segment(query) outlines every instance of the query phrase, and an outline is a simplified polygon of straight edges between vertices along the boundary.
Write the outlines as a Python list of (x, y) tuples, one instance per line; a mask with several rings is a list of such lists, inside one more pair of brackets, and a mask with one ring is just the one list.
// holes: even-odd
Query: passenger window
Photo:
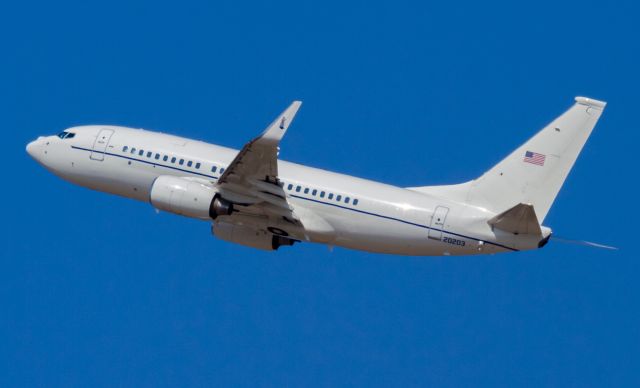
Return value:
[(179, 165), (183, 165), (184, 163), (184, 159), (180, 159), (179, 164)]
[(224, 174), (225, 168), (221, 168), (220, 171), (221, 175), (223, 172)]
[(336, 197), (336, 201), (340, 202), (342, 197), (341, 195), (337, 195)]
[(358, 203), (359, 202), (358, 199), (354, 199), (353, 201), (353, 205), (356, 206)]
[(308, 194), (309, 192), (309, 188), (305, 188), (304, 193), (304, 194)]
[(199, 169), (201, 165), (202, 164), (198, 162), (197, 164), (196, 162), (195, 168), (198, 169)]
[(290, 184), (288, 186), (288, 190), (292, 190), (293, 186), (294, 185)]
[(323, 191), (320, 192), (320, 197), (323, 198), (325, 197), (325, 192)]
[(300, 192), (301, 190), (301, 186), (296, 186), (296, 192)]
[(123, 152), (127, 152), (128, 150), (128, 146), (124, 146), (123, 148)]
[(132, 148), (131, 149), (131, 154), (135, 154), (136, 152), (136, 148), (134, 147)]
[(193, 162), (192, 161), (188, 161), (187, 165), (188, 167), (192, 167)]
[(317, 191), (315, 188), (312, 192), (312, 194), (314, 197), (317, 193)]
[(155, 155), (155, 159), (158, 160), (160, 159), (160, 154), (156, 153)]
[(167, 162), (165, 161), (168, 161), (168, 156), (166, 155), (164, 155), (163, 160), (163, 161)]
[(153, 157), (152, 156), (153, 153), (149, 151), (149, 153), (148, 151), (146, 157), (147, 155), (147, 158)]
[(349, 197), (345, 197), (345, 203), (349, 204), (350, 200), (350, 198)]
[(329, 193), (328, 198), (328, 199), (332, 200), (330, 199), (333, 199), (334, 194), (333, 193)]
[(171, 163), (175, 163), (177, 159), (176, 157), (172, 157), (171, 159)]
[(139, 156), (143, 156), (144, 152), (142, 149), (139, 151)]
[(217, 166), (213, 165), (215, 166), (212, 166), (211, 171), (215, 173), (217, 169)]

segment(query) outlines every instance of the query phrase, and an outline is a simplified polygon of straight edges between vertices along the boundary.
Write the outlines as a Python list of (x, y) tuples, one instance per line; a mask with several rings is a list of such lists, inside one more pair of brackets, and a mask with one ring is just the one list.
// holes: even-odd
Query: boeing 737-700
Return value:
[(54, 136), (40, 137), (26, 146), (29, 155), (51, 172), (70, 182), (93, 189), (151, 203), (156, 209), (210, 222), (213, 235), (221, 239), (259, 249), (273, 250), (299, 242), (312, 242), (372, 252), (402, 255), (469, 255), (528, 250), (543, 247), (551, 236), (551, 229), (542, 224), (555, 198), (605, 107), (605, 102), (577, 96), (574, 105), (479, 178), (456, 185), (413, 187), (404, 188), (278, 160), (279, 145), (302, 103), (296, 100), (259, 136), (247, 143), (240, 151), (199, 141), (150, 131), (110, 125), (90, 125), (69, 128)]

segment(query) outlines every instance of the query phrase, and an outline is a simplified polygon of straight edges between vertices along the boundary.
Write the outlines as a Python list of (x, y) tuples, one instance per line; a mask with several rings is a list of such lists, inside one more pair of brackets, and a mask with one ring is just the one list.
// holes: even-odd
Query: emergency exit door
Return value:
[(449, 210), (447, 207), (437, 206), (433, 214), (431, 219), (430, 228), (428, 232), (428, 236), (430, 239), (441, 240), (445, 224), (445, 221)]

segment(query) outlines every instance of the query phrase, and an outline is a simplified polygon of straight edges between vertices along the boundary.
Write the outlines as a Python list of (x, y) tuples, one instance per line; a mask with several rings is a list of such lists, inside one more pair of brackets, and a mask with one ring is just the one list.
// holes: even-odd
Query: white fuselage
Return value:
[[(300, 211), (316, 215), (330, 226), (327, 230), (320, 232), (310, 231), (306, 237), (309, 241), (373, 252), (407, 255), (439, 255), (484, 254), (537, 248), (540, 239), (532, 236), (518, 236), (491, 228), (487, 221), (496, 214), (479, 207), (407, 189), (283, 161), (278, 161), (278, 171), (288, 201)], [(155, 132), (114, 126), (83, 126), (68, 129), (76, 135), (72, 138), (61, 139), (56, 136), (42, 137), (27, 146), (28, 153), (53, 173), (73, 183), (93, 189), (147, 202), (154, 179), (164, 175), (200, 178), (216, 184), (222, 168), (226, 168), (239, 151), (202, 142)], [(551, 232), (545, 228), (546, 236)]]

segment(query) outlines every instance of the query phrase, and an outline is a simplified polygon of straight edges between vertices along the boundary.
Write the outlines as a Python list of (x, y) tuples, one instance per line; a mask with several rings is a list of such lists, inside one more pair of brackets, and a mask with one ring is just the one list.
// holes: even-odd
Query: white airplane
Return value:
[(259, 136), (249, 142), (239, 151), (190, 139), (149, 131), (109, 125), (96, 125), (72, 127), (54, 136), (40, 137), (26, 146), (27, 152), (44, 167), (65, 180), (93, 189), (151, 203), (156, 209), (211, 222), (212, 233), (218, 238), (251, 247), (270, 250), (302, 241), (312, 242), (372, 252), (402, 255), (457, 255), (488, 254), (541, 248), (549, 241), (552, 229), (541, 225), (562, 185), (607, 103), (578, 96), (574, 105), (479, 178), (462, 184), (403, 188), (278, 160), (279, 145), (301, 104), (296, 100)]

